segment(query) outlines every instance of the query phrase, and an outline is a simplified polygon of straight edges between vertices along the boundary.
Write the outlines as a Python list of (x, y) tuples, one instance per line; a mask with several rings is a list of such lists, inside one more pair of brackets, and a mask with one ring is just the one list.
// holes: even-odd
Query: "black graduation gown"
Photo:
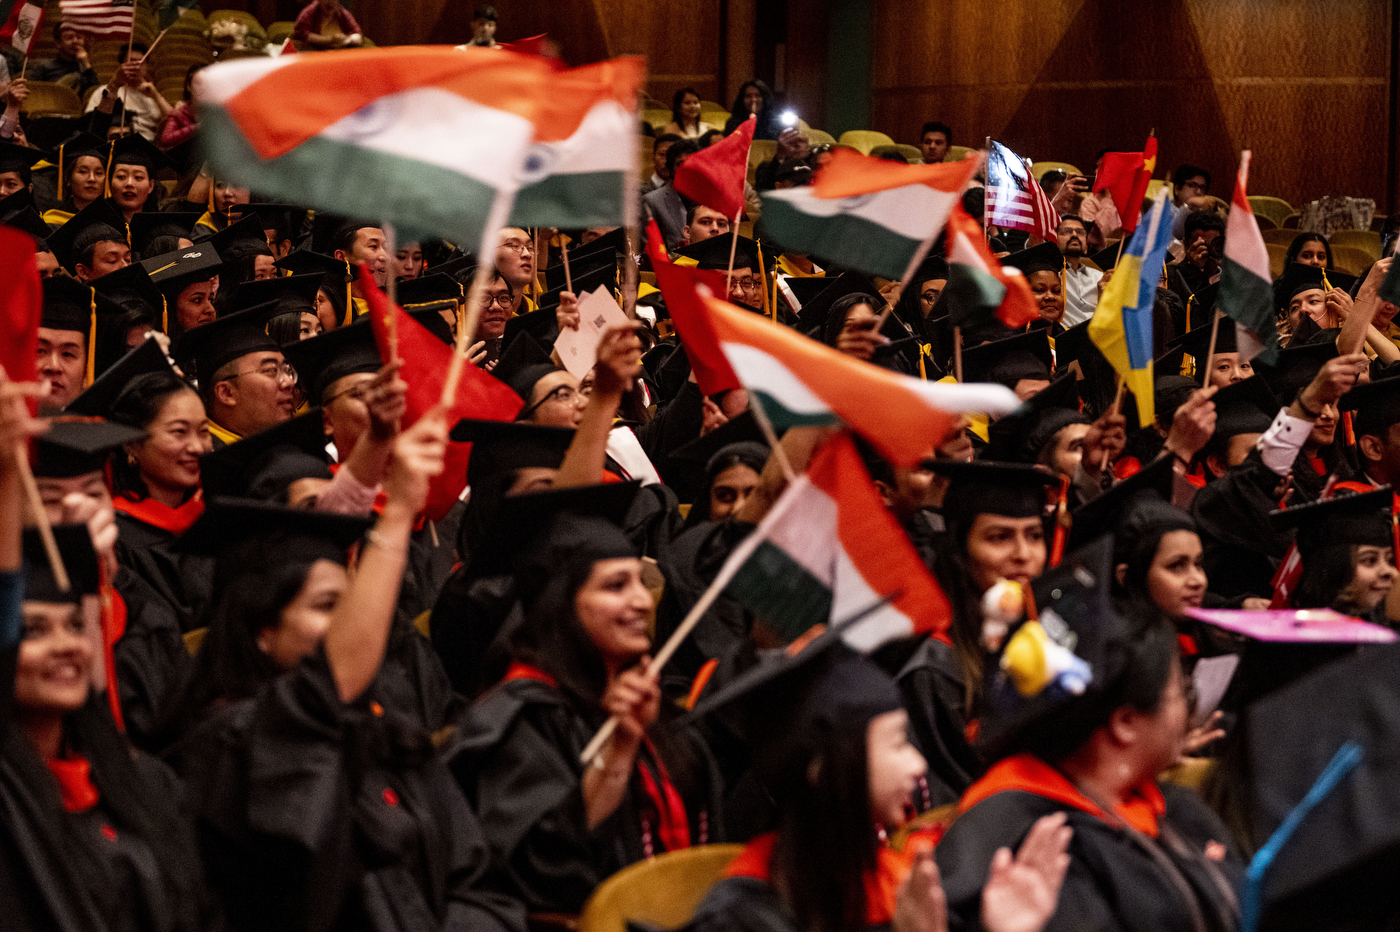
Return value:
[(180, 621), (167, 601), (126, 565), (120, 565), (112, 585), (126, 605), (126, 628), (113, 650), (118, 692), (128, 737), (139, 747), (152, 751), (156, 750), (155, 731), (169, 711), (168, 703), (173, 700), (193, 667), (193, 660), (185, 646)]
[[(958, 817), (934, 851), (947, 899), (950, 930), (979, 929), (981, 895), (995, 850), (1006, 845), (1015, 851), (1037, 818), (1054, 812), (1066, 812), (1073, 835), (1069, 849), (1071, 860), (1054, 914), (1044, 928), (1046, 932), (1082, 932), (1194, 930), (1193, 904), (1208, 932), (1228, 932), (1237, 926), (1237, 893), (1243, 880), (1243, 865), (1231, 849), (1227, 830), (1193, 792), (1164, 784), (1166, 811), (1159, 819), (1160, 833), (1157, 841), (1111, 825), (1088, 812), (1027, 791), (1009, 790), (992, 795)], [(1194, 905), (1143, 844), (1153, 845), (1174, 866), (1189, 887)], [(1209, 862), (1203, 853), (1208, 850), (1224, 859)], [(1172, 834), (1180, 845), (1166, 840)]]
[(921, 751), (928, 765), (922, 799), (916, 791), (915, 805), (922, 811), (956, 802), (985, 766), (967, 738), (968, 720), (963, 673), (956, 649), (940, 640), (928, 636), (897, 673), (896, 679), (909, 720), (910, 741)]
[[(722, 522), (704, 522), (680, 534), (657, 561), (667, 584), (657, 611), (656, 643), (665, 643), (714, 579), (730, 554), (754, 529), (754, 524), (730, 519)], [(667, 665), (663, 673), (662, 686), (668, 694), (687, 694), (696, 675), (707, 661), (732, 653), (750, 634), (752, 619), (742, 606), (721, 594), (710, 607)]]
[(224, 903), (232, 930), (472, 930), (476, 932), (522, 932), (525, 918), (519, 904), (489, 886), (492, 863), (477, 820), (419, 729), (374, 703), (375, 685), (355, 703), (341, 703), (324, 653), (319, 650), (294, 671), (276, 679), (252, 699), (235, 704), (206, 723), (184, 748), (184, 765), (211, 884)]
[(1278, 563), (1286, 555), (1289, 539), (1272, 528), (1268, 513), (1278, 507), (1275, 493), (1282, 479), (1265, 466), (1257, 450), (1253, 450), (1242, 464), (1229, 470), (1226, 475), (1209, 483), (1195, 495), (1190, 509), (1203, 545), (1205, 568), (1211, 591), (1221, 596), (1251, 595), (1268, 598), (1272, 593), (1272, 576)]
[(202, 625), (211, 596), (214, 558), (198, 555), (177, 554), (171, 551), (170, 546), (177, 538), (176, 534), (118, 510), (116, 516), (118, 535), (116, 554), (118, 562), (139, 577), (167, 602), (177, 617), (182, 634)]
[[(581, 753), (603, 720), (585, 718), (560, 690), (538, 679), (520, 678), (502, 682), (467, 712), (443, 754), (479, 817), (489, 845), (509, 879), (508, 889), (533, 911), (577, 913), (597, 885), (612, 873), (647, 856), (644, 837), (651, 837), (654, 852), (665, 850), (656, 836), (653, 811), (635, 773), (619, 806), (610, 817), (589, 831), (583, 795)], [(677, 787), (684, 799), (693, 844), (718, 841), (716, 828), (722, 824), (713, 759), (693, 733), (683, 729), (677, 736), (701, 763), (691, 781)], [(687, 794), (688, 783), (700, 788)]]

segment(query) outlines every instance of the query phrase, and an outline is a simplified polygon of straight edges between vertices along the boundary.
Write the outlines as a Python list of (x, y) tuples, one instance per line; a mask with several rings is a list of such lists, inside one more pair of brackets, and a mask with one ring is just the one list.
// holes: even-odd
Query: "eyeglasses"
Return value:
[(290, 363), (269, 360), (255, 369), (241, 371), (230, 377), (230, 379), (252, 374), (258, 374), (270, 379), (294, 383), (298, 377), (296, 371)]
[(519, 254), (523, 254), (527, 252), (533, 253), (535, 250), (535, 245), (531, 242), (521, 242), (514, 239), (501, 243), (501, 247), (509, 249)]
[(493, 295), (488, 293), (482, 295), (482, 305), (483, 309), (489, 309), (494, 304), (506, 310), (510, 309), (513, 303), (513, 296), (508, 293)]
[(560, 385), (543, 397), (540, 401), (521, 412), (517, 419), (524, 419), (546, 403), (552, 400), (559, 401), (567, 405), (576, 403), (577, 399), (583, 393), (568, 385)]
[(348, 397), (356, 401), (365, 401), (368, 396), (372, 380), (367, 380), (341, 391), (323, 400), (323, 407), (328, 406), (342, 397)]
[(742, 278), (734, 278), (732, 284), (743, 291), (753, 291), (759, 286), (759, 282), (757, 278), (751, 277), (746, 277)]

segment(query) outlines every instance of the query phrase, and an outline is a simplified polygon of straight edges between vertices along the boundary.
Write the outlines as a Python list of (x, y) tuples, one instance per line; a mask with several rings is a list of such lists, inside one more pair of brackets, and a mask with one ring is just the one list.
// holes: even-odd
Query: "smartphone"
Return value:
[(799, 120), (797, 113), (791, 109), (783, 111), (780, 115), (780, 123), (786, 127), (797, 127)]

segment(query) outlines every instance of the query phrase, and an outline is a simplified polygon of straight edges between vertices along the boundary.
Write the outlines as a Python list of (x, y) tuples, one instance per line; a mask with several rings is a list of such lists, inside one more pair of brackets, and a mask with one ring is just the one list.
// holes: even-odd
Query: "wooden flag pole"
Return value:
[(562, 262), (564, 269), (566, 280), (566, 290), (573, 294), (572, 278), (568, 253), (568, 243), (564, 241), (561, 245)]
[(144, 57), (149, 57), (156, 47), (169, 31), (171, 27), (166, 27), (166, 29), (162, 30), (148, 48)]
[(1210, 374), (1212, 370), (1219, 325), (1223, 312), (1216, 310), (1213, 317), (1211, 337), (1209, 343), (1206, 364), (1202, 374), (1202, 385), (1208, 387), (1210, 383)]
[(131, 20), (127, 53), (127, 61), (129, 61), (134, 45), (134, 38), (136, 14), (138, 2), (133, 0)]
[(963, 384), (962, 343), (962, 335), (960, 326), (954, 326), (954, 370), (956, 383)]
[(53, 534), (52, 527), (45, 510), (29, 460), (27, 445), (21, 442), (16, 452), (16, 459), (19, 473), (29, 507), (40, 535), (56, 584), (61, 592), (68, 592), (71, 588), (71, 583)]
[[(1126, 387), (1126, 380), (1121, 373), (1117, 375), (1117, 387), (1114, 400), (1109, 410), (1110, 414), (1116, 416), (1120, 411)], [(1102, 473), (1107, 467), (1109, 455), (1109, 451), (1105, 449), (1101, 458), (1099, 466), (1099, 472)]]
[(755, 394), (750, 391), (749, 396), (749, 407), (754, 417), (780, 466), (786, 480), (790, 483), (795, 480), (795, 472), (785, 451), (781, 445), (771, 422)]
[(725, 300), (729, 300), (727, 295), (731, 292), (733, 271), (736, 256), (737, 242), (739, 234), (739, 224), (743, 215), (742, 207), (733, 219), (732, 226), (731, 245), (726, 276), (726, 293)]
[[(397, 278), (395, 265), (397, 254), (397, 243), (396, 230), (393, 224), (382, 221), (382, 228), (385, 238), (385, 248), (388, 258), (389, 265), (385, 289), (386, 297), (391, 305), (397, 305)], [(386, 317), (386, 332), (389, 343), (389, 358), (386, 362), (390, 364), (400, 361), (397, 327), (397, 310), (392, 307)]]
[(453, 355), (444, 381), (441, 402), (449, 411), (455, 406), (457, 392), (468, 357), (468, 351), (477, 330), (482, 310), (482, 300), (486, 293), (487, 285), (495, 270), (494, 262), (487, 257), (494, 256), (494, 247), (489, 245), (497, 241), (513, 206), (514, 195), (497, 193), (478, 247), (478, 263), (467, 298), (466, 317), (459, 328)]

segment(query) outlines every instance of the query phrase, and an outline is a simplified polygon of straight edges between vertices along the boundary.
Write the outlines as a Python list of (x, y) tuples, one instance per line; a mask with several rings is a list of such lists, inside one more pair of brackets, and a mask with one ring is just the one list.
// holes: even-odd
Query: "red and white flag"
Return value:
[(989, 223), (1000, 227), (1024, 230), (1046, 241), (1055, 241), (1059, 215), (1023, 160), (1003, 144), (993, 141), (987, 157), (985, 199), (985, 211)]
[(59, 0), (63, 23), (91, 36), (101, 38), (128, 37), (132, 29), (135, 9), (133, 0)]
[(29, 0), (21, 3), (16, 3), (0, 31), (0, 41), (7, 41), (16, 49), (27, 57), (35, 37), (41, 28), (44, 15), (44, 7)]
[(673, 184), (676, 190), (690, 199), (720, 212), (731, 219), (738, 216), (745, 204), (745, 185), (749, 153), (756, 126), (756, 119), (752, 117), (727, 137), (692, 155), (676, 170)]

